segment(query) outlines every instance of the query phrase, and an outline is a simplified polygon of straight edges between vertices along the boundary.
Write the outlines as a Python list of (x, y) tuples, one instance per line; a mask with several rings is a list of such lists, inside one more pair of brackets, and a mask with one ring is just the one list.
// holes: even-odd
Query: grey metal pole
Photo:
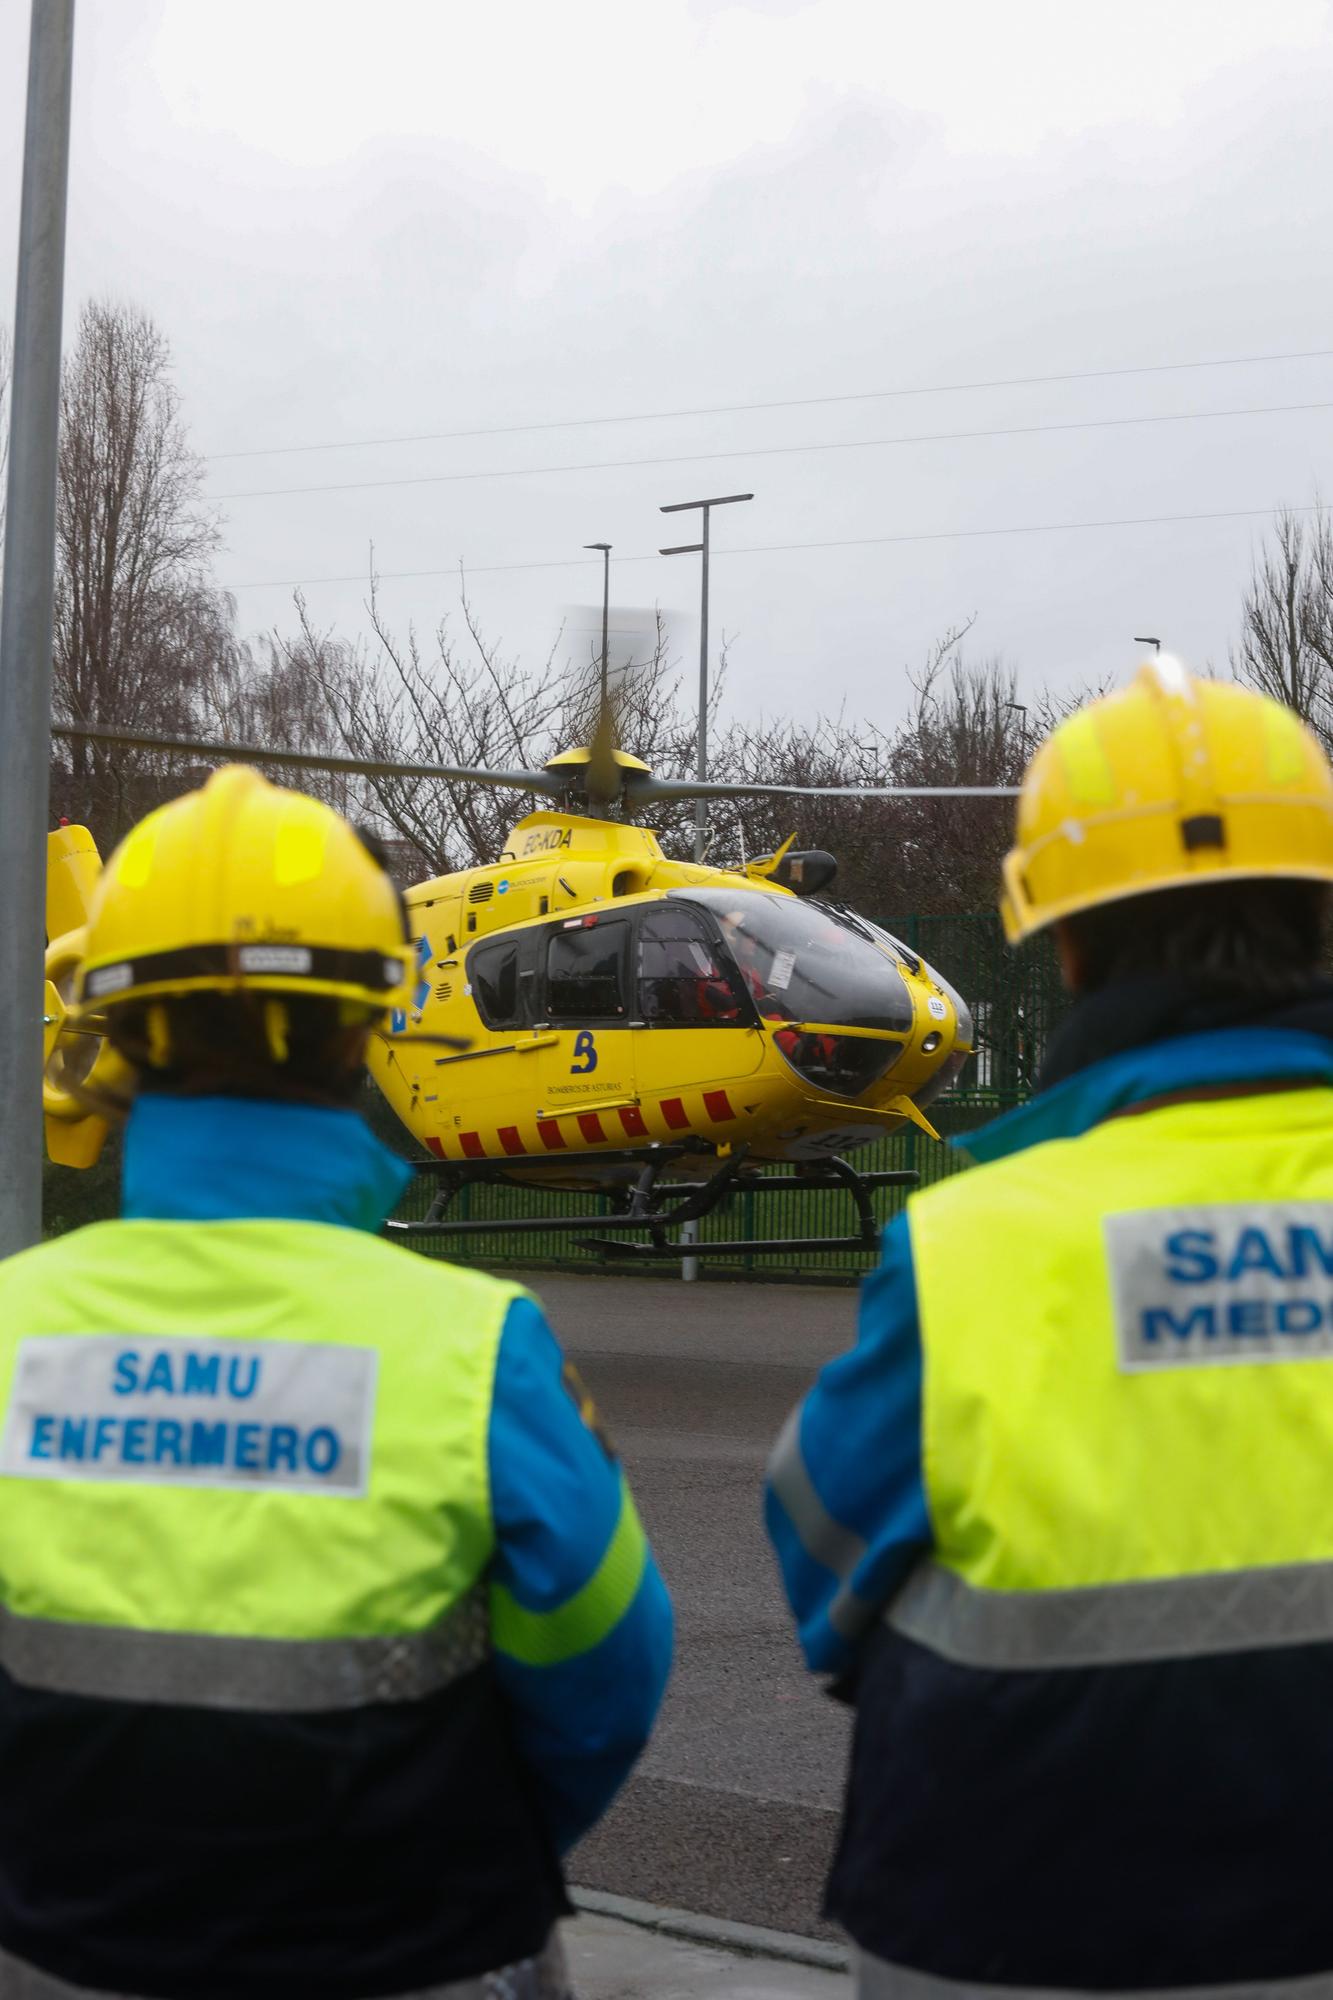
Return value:
[[(707, 731), (708, 705), (709, 579), (710, 533), (711, 503), (705, 502), (702, 508), (701, 563), (701, 619), (699, 697), (696, 767), (696, 776), (701, 783), (708, 779), (708, 754)], [(693, 857), (696, 862), (702, 862), (706, 846), (707, 816), (706, 802), (701, 798), (695, 800), (695, 824)]]
[(604, 580), (600, 677), (600, 702), (604, 711), (608, 696), (608, 657), (609, 609), (609, 556), (613, 545), (598, 543), (583, 546), (588, 549), (602, 552), (604, 560)]
[[(696, 776), (701, 784), (708, 780), (709, 606), (710, 520), (712, 506), (732, 504), (752, 500), (753, 493), (709, 497), (696, 502), (672, 504), (661, 508), (661, 512), (700, 511), (702, 515), (701, 541), (697, 544), (679, 545), (659, 550), (664, 555), (700, 552), (701, 556), (701, 601), (699, 699), (696, 750)], [(697, 864), (703, 860), (706, 845), (707, 823), (706, 802), (701, 798), (695, 800), (695, 821), (693, 857)], [(681, 1267), (682, 1280), (693, 1281), (698, 1277), (698, 1258), (687, 1248)], [(698, 1222), (686, 1222), (682, 1228), (682, 1242), (686, 1247), (698, 1242)]]
[(604, 553), (604, 583), (601, 660), (601, 684), (600, 695), (601, 701), (604, 707), (608, 697), (608, 632), (609, 610), (609, 546)]
[[(702, 508), (701, 553), (701, 606), (699, 696), (696, 756), (696, 778), (706, 783), (708, 772), (707, 716), (708, 712), (709, 543), (710, 505), (705, 502)], [(707, 836), (707, 817), (706, 802), (700, 798), (695, 800), (695, 823), (692, 856), (697, 864), (703, 862)], [(688, 1251), (681, 1261), (681, 1276), (683, 1282), (697, 1282), (699, 1274), (699, 1258)], [(682, 1241), (690, 1247), (699, 1241), (699, 1223), (693, 1220), (682, 1227)]]
[[(707, 782), (708, 773), (707, 732), (708, 686), (710, 519), (712, 506), (734, 504), (754, 499), (752, 493), (708, 497), (695, 502), (675, 503), (660, 508), (661, 512), (700, 511), (702, 515), (702, 538), (698, 544), (677, 545), (659, 550), (663, 556), (699, 552), (702, 557), (699, 705), (697, 737), (696, 776), (700, 782)], [(705, 800), (695, 801), (694, 861), (702, 861), (706, 839), (707, 819)]]
[(1026, 704), (1016, 702), (1006, 701), (1003, 705), (1006, 710), (1019, 713), (1021, 718), (1019, 727), (1020, 731), (1020, 753), (1026, 765), (1027, 759), (1027, 726), (1028, 708)]
[(0, 1257), (39, 1241), (41, 1230), (43, 991), (46, 849), (49, 785), (51, 648), (66, 199), (68, 172), (74, 0), (33, 0), (18, 254), (3, 590), (0, 606), (0, 872), (9, 906), (0, 928)]

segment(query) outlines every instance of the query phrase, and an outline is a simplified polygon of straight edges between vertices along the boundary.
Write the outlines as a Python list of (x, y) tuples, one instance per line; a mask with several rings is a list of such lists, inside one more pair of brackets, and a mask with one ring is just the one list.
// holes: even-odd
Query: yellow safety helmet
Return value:
[(1011, 945), (1067, 915), (1153, 891), (1237, 878), (1268, 877), (1333, 882), (1333, 772), (1317, 738), (1289, 709), (1241, 685), (1192, 678), (1176, 660), (1164, 656), (1143, 664), (1130, 687), (1090, 704), (1063, 721), (1034, 755), (1025, 774), (1018, 806), (1016, 843), (1004, 860), (1001, 916)]
[(93, 891), (74, 1001), (81, 1014), (106, 1013), (129, 1003), (198, 993), (296, 995), (336, 999), (376, 1013), (397, 1003), (408, 977), (409, 957), (401, 899), (382, 865), (347, 821), (316, 799), (271, 784), (250, 768), (232, 765), (215, 772), (202, 787), (150, 813), (113, 852)]

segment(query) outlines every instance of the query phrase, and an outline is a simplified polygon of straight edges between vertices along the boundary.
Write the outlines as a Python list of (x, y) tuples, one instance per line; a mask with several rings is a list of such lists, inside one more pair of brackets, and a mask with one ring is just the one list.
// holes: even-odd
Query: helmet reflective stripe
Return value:
[(98, 968), (84, 983), (84, 990), (89, 997), (101, 997), (124, 989), (133, 984), (133, 968), (126, 963)]
[(82, 970), (79, 997), (86, 1002), (174, 990), (260, 988), (298, 991), (311, 983), (323, 989), (356, 986), (365, 997), (394, 993), (402, 981), (402, 962), (374, 952), (355, 952), (334, 947), (209, 944), (193, 946)]
[(309, 948), (289, 946), (239, 946), (236, 951), (236, 962), (240, 970), (247, 973), (281, 973), (309, 975), (311, 969), (311, 953)]

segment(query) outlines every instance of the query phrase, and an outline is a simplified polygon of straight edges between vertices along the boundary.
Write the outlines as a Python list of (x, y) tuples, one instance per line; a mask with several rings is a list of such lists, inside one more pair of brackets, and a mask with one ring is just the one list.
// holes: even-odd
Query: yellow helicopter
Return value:
[[(562, 752), (540, 770), (499, 772), (342, 758), (68, 726), (57, 733), (219, 759), (377, 775), (415, 775), (512, 787), (552, 801), (515, 824), (498, 861), (417, 883), (404, 898), (415, 951), (415, 984), (372, 1042), (368, 1067), (389, 1105), (427, 1154), (439, 1188), (424, 1222), (393, 1225), (405, 1232), (474, 1234), (488, 1225), (448, 1219), (450, 1199), (469, 1181), (498, 1181), (611, 1194), (613, 1214), (529, 1219), (528, 1228), (566, 1229), (629, 1255), (676, 1256), (667, 1233), (711, 1211), (742, 1187), (843, 1186), (856, 1202), (858, 1233), (803, 1247), (870, 1247), (878, 1231), (869, 1189), (916, 1175), (858, 1172), (842, 1155), (909, 1123), (937, 1138), (925, 1108), (956, 1079), (974, 1045), (969, 1008), (944, 978), (884, 929), (824, 896), (837, 867), (833, 855), (784, 847), (735, 871), (666, 857), (652, 831), (616, 817), (663, 799), (757, 795), (915, 796), (923, 791), (996, 796), (1009, 788), (812, 788), (657, 779), (643, 761), (615, 747), (605, 717), (590, 748)], [(106, 1127), (88, 1111), (116, 1058), (65, 1027), (63, 998), (77, 966), (83, 910), (99, 863), (87, 830), (65, 826), (49, 837), (46, 1114), (51, 1157), (81, 1166), (96, 1157)]]

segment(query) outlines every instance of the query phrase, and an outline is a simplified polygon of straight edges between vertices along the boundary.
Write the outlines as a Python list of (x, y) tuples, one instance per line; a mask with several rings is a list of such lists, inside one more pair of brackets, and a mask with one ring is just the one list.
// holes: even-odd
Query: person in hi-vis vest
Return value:
[(111, 857), (95, 891), (75, 1000), (85, 1020), (105, 1026), (136, 1084), (125, 1137), (123, 1219), (81, 1229), (0, 1263), (0, 1993), (8, 2000), (74, 2000), (103, 1993), (157, 2000), (557, 1999), (566, 1989), (557, 1924), (569, 1908), (558, 1855), (606, 1809), (648, 1736), (669, 1670), (672, 1613), (622, 1472), (534, 1299), (518, 1286), (418, 1256), (376, 1235), (411, 1174), (353, 1109), (366, 1039), (401, 991), (409, 963), (402, 904), (371, 843), (326, 806), (232, 766), (140, 823)]
[(1011, 943), (1051, 929), (1073, 1005), (1049, 1041), (1035, 1096), (962, 1141), (979, 1165), (910, 1198), (863, 1290), (855, 1347), (828, 1365), (782, 1434), (769, 1467), (768, 1522), (807, 1658), (857, 1710), (847, 1804), (827, 1905), (857, 1943), (859, 1992), (889, 2000), (1167, 1993), (1262, 1996), (1333, 1994), (1333, 1902), (1325, 1879), (1333, 1739), (1333, 987), (1322, 974), (1327, 886), (1333, 879), (1333, 777), (1320, 743), (1292, 712), (1241, 686), (1193, 678), (1165, 657), (1058, 726), (1027, 768), (1001, 908)]

